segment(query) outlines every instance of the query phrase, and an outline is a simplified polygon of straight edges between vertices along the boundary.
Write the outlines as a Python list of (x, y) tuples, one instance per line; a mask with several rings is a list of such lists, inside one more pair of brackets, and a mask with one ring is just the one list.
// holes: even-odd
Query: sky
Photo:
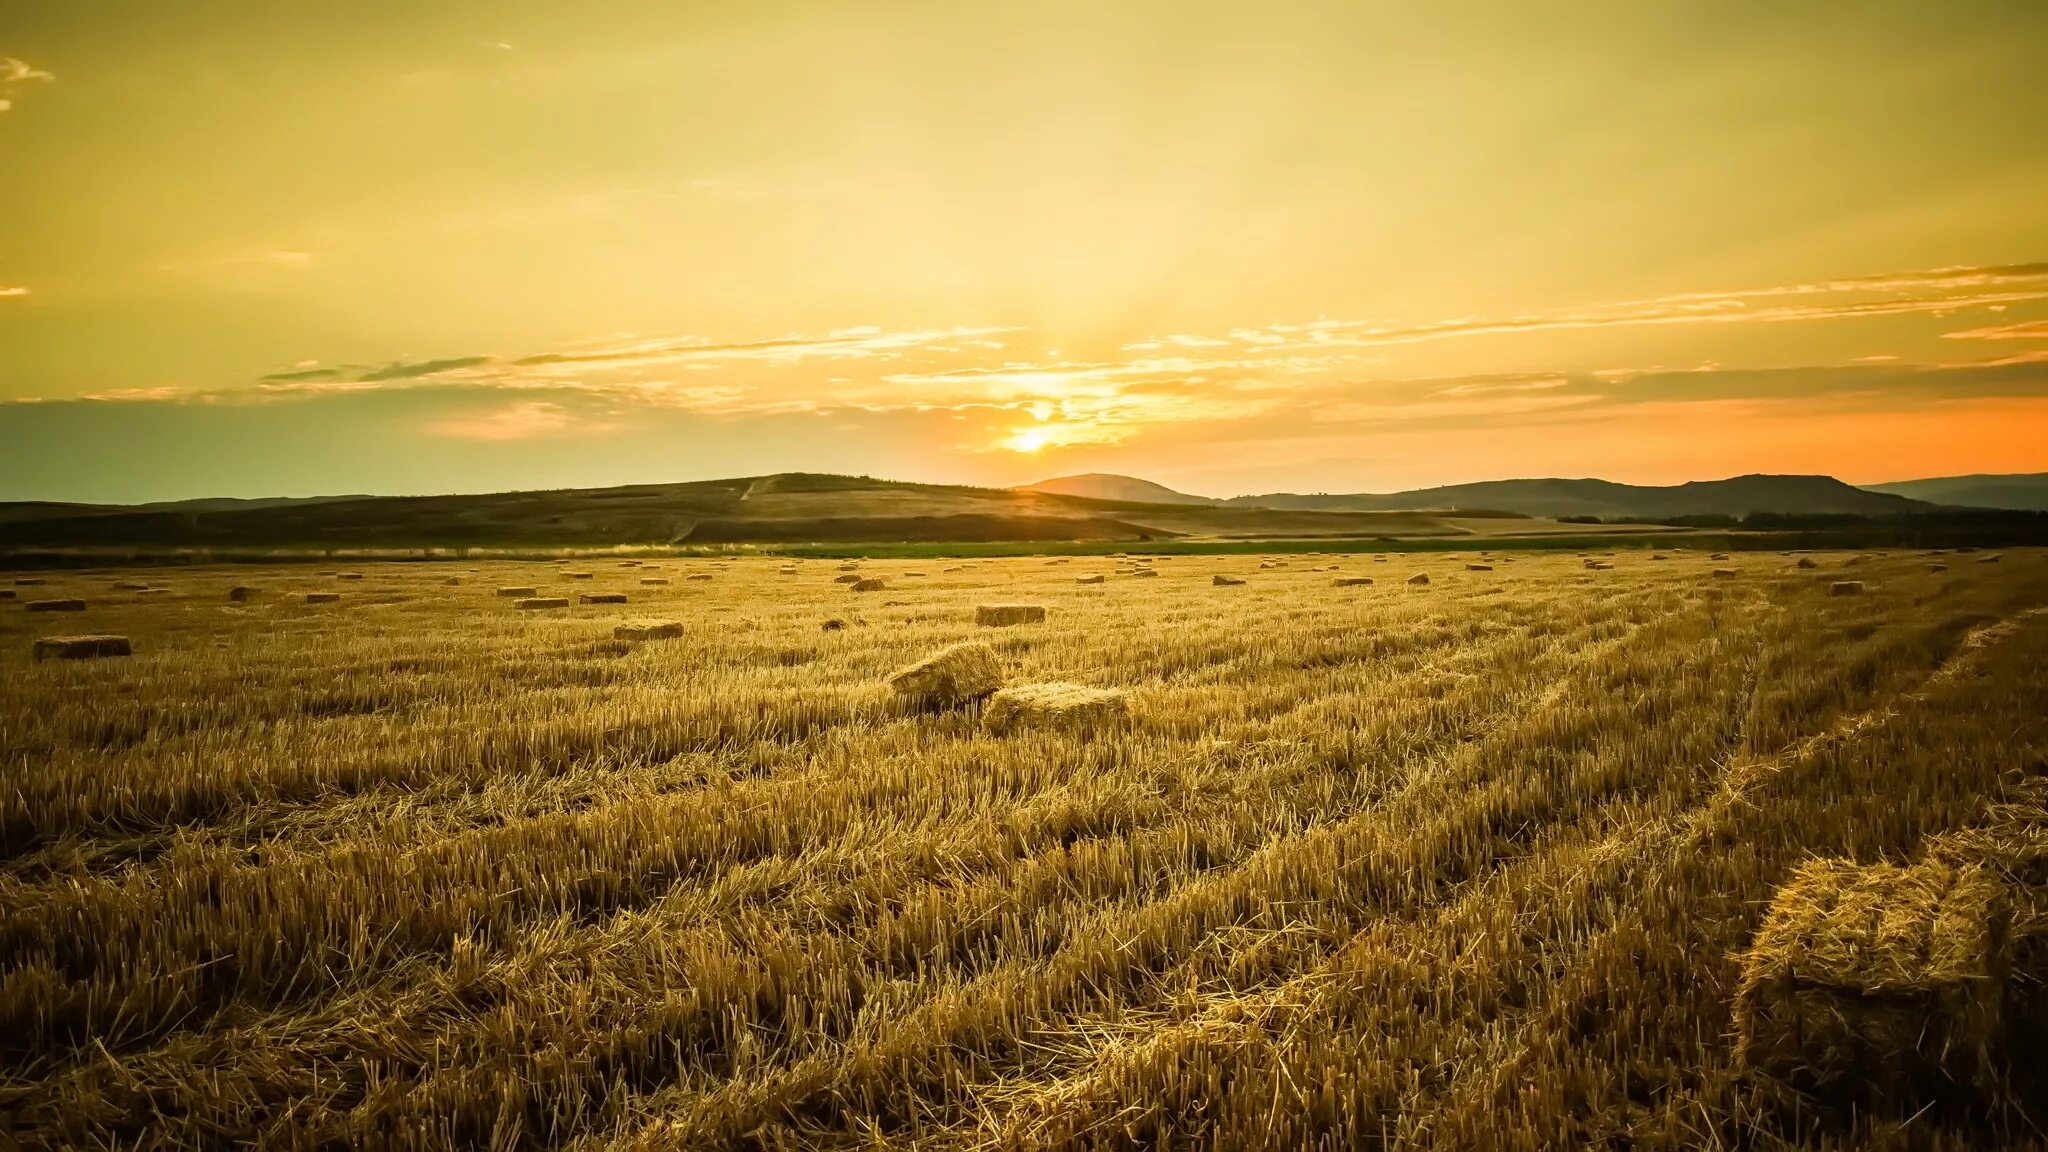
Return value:
[(1856, 483), (2048, 466), (2048, 4), (1607, 0), (915, 3), (430, 0), (15, 0), (0, 17), (0, 499), (140, 502), (191, 497), (482, 491), (659, 482), (801, 470), (988, 485), (1113, 470), (1204, 494), (1398, 489), (1519, 476), (1588, 476), (1655, 484), (1756, 472), (1828, 473)]

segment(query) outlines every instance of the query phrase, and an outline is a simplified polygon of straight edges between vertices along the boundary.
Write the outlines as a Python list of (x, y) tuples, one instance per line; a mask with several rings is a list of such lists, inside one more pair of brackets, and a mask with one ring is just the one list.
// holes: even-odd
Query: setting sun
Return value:
[(1054, 438), (1054, 430), (1043, 425), (1018, 429), (1002, 442), (1004, 447), (1016, 452), (1025, 453), (1036, 453), (1051, 444)]

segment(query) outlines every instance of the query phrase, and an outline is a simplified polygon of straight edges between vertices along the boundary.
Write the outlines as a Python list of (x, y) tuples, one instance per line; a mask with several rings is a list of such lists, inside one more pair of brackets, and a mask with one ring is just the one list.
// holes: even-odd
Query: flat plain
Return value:
[[(1968, 1109), (1838, 1113), (1745, 1073), (1735, 1049), (1742, 960), (1781, 885), (1813, 858), (1908, 863), (2048, 775), (2048, 555), (1869, 554), (1664, 553), (1480, 555), (1225, 556), (1115, 557), (875, 560), (580, 555), (565, 562), (377, 562), (32, 573), (0, 618), (0, 1137), (29, 1147), (924, 1148), (1769, 1147), (1790, 1144), (2021, 1145), (2038, 1139), (2002, 1081)], [(977, 706), (924, 711), (891, 691), (889, 673), (950, 644), (991, 644), (1007, 679), (1122, 690), (1128, 714), (1084, 727), (987, 728)], [(132, 656), (32, 661), (33, 641), (65, 632), (127, 636)], [(1043, 622), (977, 626), (978, 605), (1043, 605)], [(83, 598), (84, 612), (29, 614), (27, 599)]]

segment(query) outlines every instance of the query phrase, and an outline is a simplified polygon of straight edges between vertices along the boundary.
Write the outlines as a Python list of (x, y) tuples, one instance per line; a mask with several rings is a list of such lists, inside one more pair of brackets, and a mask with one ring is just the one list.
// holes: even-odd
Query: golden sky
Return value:
[(1155, 3), (918, 3), (98, 0), (16, 6), (0, 24), (0, 499), (141, 500), (211, 495), (466, 491), (679, 480), (800, 469), (982, 484), (1118, 470), (1203, 493), (1385, 490), (1510, 476), (1569, 475), (1664, 483), (1756, 471), (1833, 473), (1853, 482), (2048, 468), (2048, 5), (2036, 3)]

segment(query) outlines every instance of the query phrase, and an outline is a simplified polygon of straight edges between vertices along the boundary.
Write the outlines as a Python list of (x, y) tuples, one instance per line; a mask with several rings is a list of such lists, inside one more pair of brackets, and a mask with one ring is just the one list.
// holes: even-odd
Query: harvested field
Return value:
[[(1730, 581), (1696, 550), (1595, 575), (1569, 554), (1519, 554), (1510, 581), (1440, 561), (1434, 588), (1338, 588), (1310, 563), (1263, 570), (1248, 589), (1211, 583), (1250, 568), (1245, 556), (1177, 556), (1157, 579), (1078, 586), (1074, 568), (1018, 557), (904, 585), (933, 561), (862, 563), (898, 590), (872, 598), (741, 555), (707, 583), (653, 588), (605, 555), (592, 594), (631, 586), (634, 603), (513, 612), (498, 587), (563, 586), (545, 562), (364, 562), (341, 611), (303, 607), (310, 571), (220, 567), (43, 574), (47, 597), (89, 597), (116, 578), (169, 586), (158, 598), (95, 599), (82, 618), (0, 611), (0, 1140), (30, 1148), (413, 1147), (536, 1149), (1752, 1148), (1883, 1145), (1919, 1107), (1904, 1093), (1839, 1112), (1801, 1102), (1799, 1073), (1763, 1057), (1757, 998), (1793, 974), (1793, 1006), (1879, 987), (1843, 964), (1865, 921), (1809, 916), (1805, 935), (1777, 930), (1814, 859), (1921, 872), (1929, 898), (1836, 885), (1906, 925), (1889, 938), (1946, 942), (1897, 969), (1929, 990), (2025, 976), (2048, 835), (2003, 833), (2048, 750), (2048, 555), (2008, 547), (2001, 563), (1932, 574), (1922, 553), (1865, 559), (1855, 597), (1771, 554)], [(1916, 1147), (2022, 1147), (2038, 1141), (2007, 1085), (2018, 1011), (1958, 1016), (1955, 1047), (1908, 1047), (1981, 1092), (1911, 1120)], [(1120, 694), (1113, 723), (1012, 723), (997, 690), (1059, 683)], [(33, 659), (51, 624), (133, 640), (123, 659)], [(2007, 978), (1968, 927), (1993, 872), (2011, 908)], [(984, 652), (945, 689), (892, 687), (891, 676), (962, 642)], [(1044, 608), (1043, 624), (983, 629), (975, 610), (999, 602)], [(683, 629), (655, 644), (624, 630), (652, 623)], [(256, 580), (272, 594), (230, 605), (227, 590)], [(1777, 954), (1825, 958), (1765, 970)]]

